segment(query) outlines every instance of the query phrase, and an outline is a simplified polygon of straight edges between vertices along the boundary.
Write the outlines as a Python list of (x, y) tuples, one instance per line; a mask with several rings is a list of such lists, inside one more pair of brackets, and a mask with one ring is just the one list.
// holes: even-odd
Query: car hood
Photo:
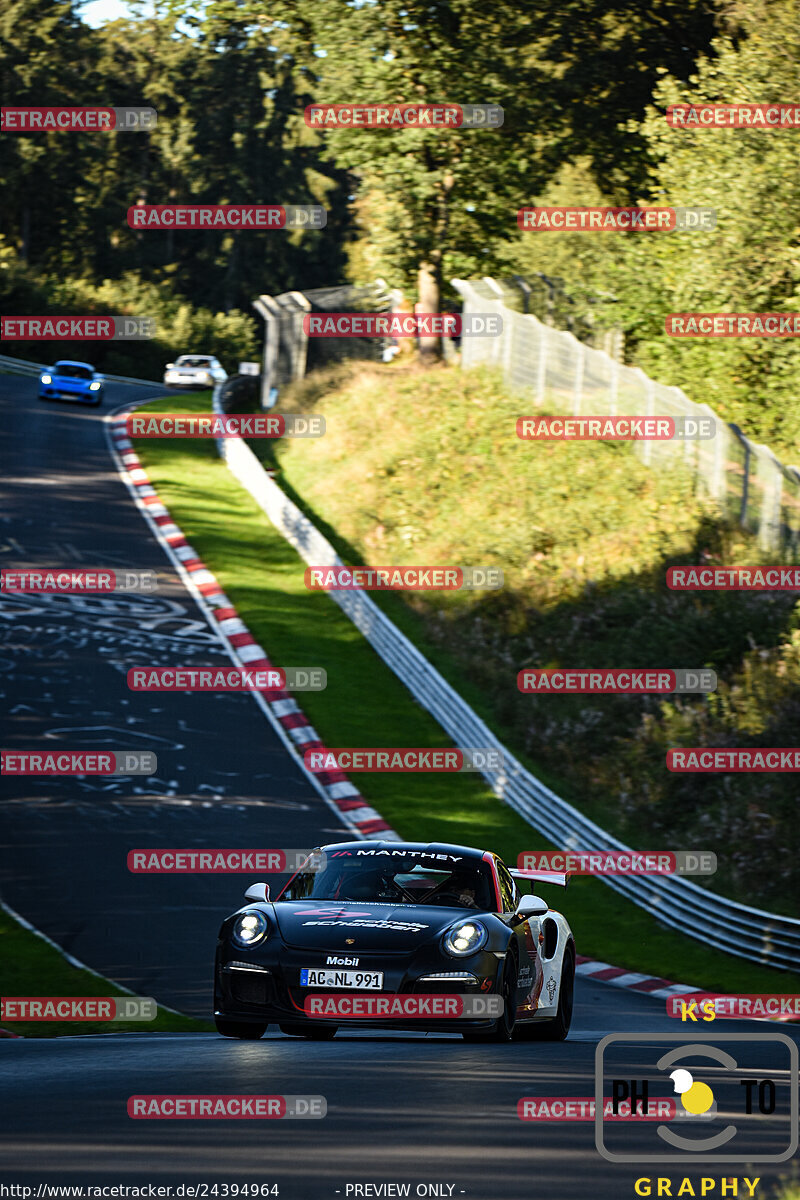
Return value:
[(71, 386), (88, 388), (89, 384), (95, 379), (84, 379), (66, 375), (62, 375), (54, 371), (49, 372), (53, 381), (58, 381), (60, 386)]
[(284, 942), (294, 947), (355, 954), (360, 951), (409, 952), (436, 937), (462, 916), (464, 920), (477, 915), (469, 911), (438, 906), (400, 905), (369, 902), (338, 905), (335, 901), (277, 902), (272, 909)]

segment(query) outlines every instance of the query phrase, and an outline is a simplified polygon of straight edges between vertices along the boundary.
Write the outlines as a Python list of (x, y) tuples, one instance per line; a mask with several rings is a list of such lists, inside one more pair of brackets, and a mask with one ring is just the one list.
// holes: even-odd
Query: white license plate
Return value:
[(371, 990), (380, 990), (383, 986), (383, 972), (348, 970), (340, 970), (309, 968), (303, 968), (300, 973), (300, 987), (322, 987)]

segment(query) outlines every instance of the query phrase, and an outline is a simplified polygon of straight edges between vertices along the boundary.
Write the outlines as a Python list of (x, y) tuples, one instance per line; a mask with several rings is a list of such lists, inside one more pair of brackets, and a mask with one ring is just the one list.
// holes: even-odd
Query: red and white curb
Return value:
[[(710, 992), (714, 990), (675, 983), (665, 979), (628, 971), (603, 962), (576, 955), (576, 975), (659, 998), (668, 999), (673, 996), (694, 993)], [(781, 1023), (796, 1019), (789, 1015), (778, 1015), (758, 1016), (742, 1015), (741, 1020)]]
[[(236, 666), (261, 671), (273, 667), (263, 648), (258, 645), (216, 578), (189, 543), (161, 500), (135, 452), (127, 431), (126, 419), (134, 409), (127, 405), (106, 418), (106, 428), (116, 466), (156, 538), (201, 609), (212, 628), (219, 636)], [(325, 750), (321, 739), (289, 692), (283, 690), (270, 693), (269, 700), (256, 691), (252, 694), (309, 780), (350, 831), (366, 839), (400, 840), (399, 836), (359, 792), (342, 770), (311, 773), (302, 758), (306, 750)]]
[(576, 954), (576, 975), (599, 982), (664, 999), (677, 995), (703, 991), (702, 988), (676, 983), (661, 978), (634, 972)]

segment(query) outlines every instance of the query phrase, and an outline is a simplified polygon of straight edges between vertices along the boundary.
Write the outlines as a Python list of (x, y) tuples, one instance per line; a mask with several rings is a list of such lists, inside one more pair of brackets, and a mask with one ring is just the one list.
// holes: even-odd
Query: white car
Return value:
[(207, 388), (226, 381), (228, 376), (216, 357), (201, 355), (182, 355), (173, 363), (166, 364), (163, 381), (165, 385), (176, 387), (194, 387)]

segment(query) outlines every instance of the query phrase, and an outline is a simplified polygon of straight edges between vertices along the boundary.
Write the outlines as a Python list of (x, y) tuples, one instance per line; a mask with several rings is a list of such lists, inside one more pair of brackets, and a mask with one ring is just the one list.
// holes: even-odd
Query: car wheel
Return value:
[(493, 1029), (486, 1031), (466, 1031), (462, 1033), (463, 1039), (468, 1042), (478, 1043), (482, 1042), (507, 1043), (513, 1039), (516, 1020), (516, 1001), (518, 981), (518, 966), (515, 954), (509, 949), (506, 955), (501, 983), (501, 994), (504, 1002), (502, 1014), (498, 1017)]
[(279, 1025), (280, 1031), (289, 1036), (296, 1036), (316, 1041), (328, 1041), (334, 1039), (339, 1027), (307, 1024), (303, 1023), (288, 1023)]
[(217, 1030), (222, 1036), (244, 1040), (259, 1040), (266, 1031), (267, 1025), (245, 1023), (217, 1018), (215, 1022)]
[(517, 1028), (517, 1036), (525, 1040), (562, 1041), (566, 1039), (571, 1025), (574, 999), (575, 958), (574, 949), (570, 943), (565, 951), (562, 967), (562, 972), (558, 1006), (556, 1016), (546, 1021), (535, 1022)]

